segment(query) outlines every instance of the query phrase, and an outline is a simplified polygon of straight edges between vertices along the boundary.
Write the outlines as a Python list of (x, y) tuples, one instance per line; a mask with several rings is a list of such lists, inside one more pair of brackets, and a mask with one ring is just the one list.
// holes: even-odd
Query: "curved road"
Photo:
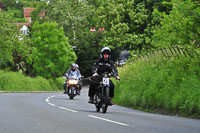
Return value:
[(87, 94), (88, 88), (84, 87), (82, 90), (81, 95), (74, 98), (74, 100), (69, 100), (68, 96), (61, 93), (63, 92), (57, 93), (0, 93), (0, 133), (40, 133), (44, 132), (51, 133), (114, 133), (200, 133), (200, 120), (181, 118), (182, 117), (168, 116), (155, 114), (138, 111), (115, 105), (108, 108), (107, 113), (103, 114), (96, 111), (94, 105), (87, 103), (88, 99)]

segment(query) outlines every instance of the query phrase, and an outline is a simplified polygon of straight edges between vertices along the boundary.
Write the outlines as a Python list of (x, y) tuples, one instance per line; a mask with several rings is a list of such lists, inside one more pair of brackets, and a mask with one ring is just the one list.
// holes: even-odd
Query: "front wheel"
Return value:
[(94, 99), (96, 110), (98, 113), (100, 111), (101, 107), (99, 100), (99, 95), (96, 93), (95, 92)]
[(73, 100), (73, 96), (69, 96), (70, 99)]
[(108, 107), (109, 106), (105, 104), (107, 103), (102, 103), (102, 113), (106, 113)]
[(69, 88), (68, 91), (69, 99), (73, 100), (73, 99), (75, 95), (75, 90), (73, 88)]
[(100, 106), (96, 106), (96, 111), (99, 112), (100, 110)]
[(102, 103), (102, 113), (106, 113), (109, 103), (109, 96), (110, 88), (108, 87), (106, 87), (104, 91), (102, 92), (104, 92), (103, 95), (104, 99)]

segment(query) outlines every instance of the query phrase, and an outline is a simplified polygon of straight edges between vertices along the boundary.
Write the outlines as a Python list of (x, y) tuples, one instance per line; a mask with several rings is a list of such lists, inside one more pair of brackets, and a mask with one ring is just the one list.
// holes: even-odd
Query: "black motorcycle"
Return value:
[[(102, 113), (106, 113), (108, 106), (111, 106), (110, 101), (109, 92), (110, 94), (110, 87), (109, 83), (110, 79), (108, 79), (114, 75), (112, 73), (108, 73), (106, 72), (102, 74), (101, 79), (102, 79), (95, 91), (94, 98), (94, 103), (96, 107), (96, 111), (99, 112), (100, 110), (101, 109), (102, 109)], [(90, 80), (91, 82), (95, 82), (91, 77)], [(99, 76), (98, 74), (97, 76)]]

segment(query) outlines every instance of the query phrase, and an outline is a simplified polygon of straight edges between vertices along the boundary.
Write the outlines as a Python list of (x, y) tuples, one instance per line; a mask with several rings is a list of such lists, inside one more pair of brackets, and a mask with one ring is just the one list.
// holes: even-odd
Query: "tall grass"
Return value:
[(18, 72), (8, 72), (0, 71), (0, 91), (8, 91), (12, 92), (19, 91), (54, 91), (63, 90), (62, 85), (64, 81), (64, 79), (63, 78), (59, 78), (55, 79), (56, 80), (50, 79), (48, 80), (41, 77), (32, 78), (30, 77), (25, 76), (22, 74)]
[(120, 82), (115, 82), (115, 96), (114, 101), (118, 104), (140, 109), (147, 110), (163, 112), (171, 114), (178, 114), (188, 116), (193, 116), (200, 119), (200, 59), (197, 57), (192, 58), (188, 58), (180, 56), (179, 58), (174, 58), (168, 59), (155, 57), (150, 59), (140, 59), (122, 68), (119, 68), (119, 73), (121, 80)]

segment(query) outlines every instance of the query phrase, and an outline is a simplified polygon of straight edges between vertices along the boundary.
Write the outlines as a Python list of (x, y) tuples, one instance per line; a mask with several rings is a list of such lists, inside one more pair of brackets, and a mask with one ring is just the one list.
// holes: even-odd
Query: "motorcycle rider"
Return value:
[[(77, 78), (79, 81), (79, 88), (77, 93), (79, 94), (77, 95), (80, 95), (80, 91), (82, 87), (81, 76), (81, 74), (79, 70), (78, 69), (78, 65), (74, 63), (73, 62), (70, 69), (68, 69), (68, 70), (64, 76), (67, 78), (68, 81), (69, 75), (70, 75), (74, 73), (76, 74)], [(64, 91), (63, 95), (64, 94), (68, 93), (67, 92), (66, 86), (67, 82), (65, 81), (63, 85)]]
[[(98, 82), (91, 82), (89, 89), (88, 96), (89, 96), (89, 100), (88, 103), (93, 103), (94, 94), (95, 92), (95, 88), (98, 87), (98, 83), (102, 80), (102, 78), (96, 75), (100, 75), (104, 73), (105, 72), (109, 72), (109, 73), (113, 72), (114, 74), (114, 78), (115, 76), (116, 80), (120, 80), (120, 77), (118, 76), (118, 72), (115, 66), (113, 61), (111, 59), (110, 61), (111, 55), (111, 51), (109, 47), (105, 47), (103, 48), (102, 49), (100, 53), (100, 59), (97, 60), (94, 64), (92, 68), (92, 75), (93, 73), (92, 77)], [(112, 104), (112, 99), (114, 95), (114, 85), (112, 81), (110, 79), (110, 103), (112, 106), (113, 102)]]

